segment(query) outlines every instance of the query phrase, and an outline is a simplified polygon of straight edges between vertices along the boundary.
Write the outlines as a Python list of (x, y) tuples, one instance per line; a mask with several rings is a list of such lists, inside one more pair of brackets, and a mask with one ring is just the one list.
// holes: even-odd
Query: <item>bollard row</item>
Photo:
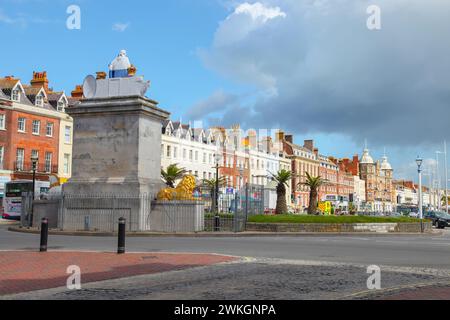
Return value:
[[(120, 254), (125, 254), (126, 250), (125, 246), (126, 230), (126, 219), (124, 218), (120, 218), (119, 220), (118, 237), (118, 246), (117, 253)], [(47, 218), (43, 218), (42, 221), (41, 225), (40, 240), (40, 252), (47, 252), (48, 248), (48, 240), (49, 226), (49, 222)]]

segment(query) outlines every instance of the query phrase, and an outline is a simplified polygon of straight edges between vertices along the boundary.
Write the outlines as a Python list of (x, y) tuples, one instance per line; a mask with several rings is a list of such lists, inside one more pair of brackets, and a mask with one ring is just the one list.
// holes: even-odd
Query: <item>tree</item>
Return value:
[(169, 165), (166, 171), (162, 169), (161, 172), (161, 177), (165, 184), (170, 188), (175, 188), (175, 185), (176, 181), (181, 179), (186, 175), (187, 171), (183, 168), (179, 168), (177, 164), (172, 164), (170, 165)]
[(320, 187), (326, 183), (327, 182), (320, 177), (321, 176), (315, 177), (311, 176), (307, 171), (306, 174), (306, 181), (299, 184), (309, 187), (310, 191), (310, 198), (308, 210), (308, 214), (313, 215), (317, 213), (318, 203), (318, 191)]
[(274, 173), (270, 173), (271, 177), (277, 184), (276, 190), (277, 194), (276, 214), (284, 214), (288, 213), (288, 210), (286, 198), (286, 188), (288, 187), (288, 183), (292, 178), (292, 173), (289, 171), (283, 169), (283, 170), (278, 171), (275, 175)]
[[(217, 181), (214, 177), (213, 179), (203, 179), (202, 182), (202, 186), (210, 192), (211, 200), (212, 198), (214, 202), (214, 195)], [(227, 182), (226, 178), (224, 177), (220, 177), (218, 182), (219, 184), (219, 188), (222, 187), (226, 186)]]

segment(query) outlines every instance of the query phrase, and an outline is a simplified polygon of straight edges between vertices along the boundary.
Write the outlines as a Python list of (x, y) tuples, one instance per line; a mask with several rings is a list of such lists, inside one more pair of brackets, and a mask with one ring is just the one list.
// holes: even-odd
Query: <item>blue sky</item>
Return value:
[[(89, 74), (107, 70), (107, 66), (121, 49), (126, 49), (132, 63), (137, 66), (139, 73), (152, 82), (148, 96), (160, 102), (160, 106), (170, 111), (173, 119), (196, 120), (226, 125), (241, 123), (248, 128), (283, 128), (295, 134), (297, 143), (313, 137), (322, 153), (342, 157), (360, 153), (366, 138), (375, 158), (380, 158), (386, 149), (399, 178), (411, 178), (415, 176), (414, 160), (418, 153), (425, 158), (429, 167), (433, 167), (436, 150), (441, 149), (444, 138), (450, 141), (450, 107), (450, 45), (447, 40), (450, 22), (444, 12), (450, 11), (450, 3), (437, 0), (424, 1), (418, 0), (343, 0), (339, 2), (332, 0), (127, 0), (0, 0), (0, 31), (2, 35), (0, 75), (13, 75), (28, 83), (33, 71), (46, 70), (54, 90), (65, 90), (67, 94)], [(373, 33), (366, 29), (367, 6), (374, 3), (382, 8), (383, 29)], [(67, 7), (73, 3), (81, 8), (81, 30), (66, 29)]]
[[(47, 70), (54, 89), (71, 91), (76, 84), (81, 84), (85, 76), (101, 70), (106, 71), (108, 65), (120, 49), (127, 49), (131, 62), (137, 66), (140, 73), (153, 82), (148, 95), (161, 102), (161, 106), (169, 109), (180, 117), (179, 111), (191, 105), (197, 100), (206, 96), (217, 87), (234, 87), (231, 83), (225, 81), (203, 67), (195, 52), (197, 47), (208, 46), (219, 21), (227, 15), (226, 9), (217, 2), (206, 0), (133, 1), (103, 0), (93, 1), (35, 0), (1, 0), (0, 13), (18, 22), (10, 23), (0, 23), (0, 33), (8, 35), (8, 50), (2, 50), (1, 59), (9, 63), (2, 63), (1, 70), (4, 75), (11, 74), (28, 82), (33, 70)], [(71, 4), (78, 4), (81, 9), (81, 30), (70, 30), (66, 29), (67, 7)], [(115, 24), (129, 25), (123, 32), (113, 30)]]

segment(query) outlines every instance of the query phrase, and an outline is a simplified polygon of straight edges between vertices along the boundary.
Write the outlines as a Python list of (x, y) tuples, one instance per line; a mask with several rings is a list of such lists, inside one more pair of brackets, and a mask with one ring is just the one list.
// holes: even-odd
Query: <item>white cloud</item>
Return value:
[(450, 30), (450, 21), (444, 13), (450, 11), (450, 2), (413, 0), (406, 1), (378, 0), (377, 4), (382, 8), (383, 29), (375, 33), (366, 28), (368, 2), (364, 0), (263, 0), (253, 4), (245, 3), (240, 5), (218, 26), (211, 46), (197, 51), (205, 66), (237, 84), (249, 85), (257, 91), (253, 103), (246, 105), (255, 115), (248, 121), (251, 126), (259, 127), (272, 126), (275, 122), (296, 134), (323, 133), (348, 135), (360, 146), (365, 137), (376, 146), (399, 146), (435, 143), (445, 138), (450, 139), (450, 127), (447, 122), (450, 117), (450, 44), (446, 39), (446, 30)]
[(241, 14), (245, 14), (250, 15), (253, 20), (261, 19), (264, 24), (269, 20), (275, 19), (276, 18), (281, 17), (285, 18), (287, 16), (285, 12), (281, 11), (280, 7), (267, 7), (259, 2), (253, 3), (255, 4), (250, 4), (246, 2), (240, 5), (235, 9), (234, 14), (238, 15)]
[(131, 23), (115, 23), (112, 28), (113, 31), (122, 32), (123, 32), (128, 29), (128, 28), (130, 24)]
[(9, 25), (19, 25), (22, 27), (26, 27), (27, 22), (23, 17), (13, 18), (6, 14), (1, 10), (0, 11), (0, 23), (6, 24)]

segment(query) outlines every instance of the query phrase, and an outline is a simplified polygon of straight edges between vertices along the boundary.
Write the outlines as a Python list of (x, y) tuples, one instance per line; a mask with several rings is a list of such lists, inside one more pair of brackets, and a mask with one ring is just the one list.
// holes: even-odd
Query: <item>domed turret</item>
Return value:
[(361, 159), (360, 164), (374, 164), (374, 161), (372, 157), (371, 157), (369, 153), (369, 149), (366, 148), (363, 153), (363, 155)]
[(393, 170), (391, 165), (388, 161), (388, 157), (386, 156), (385, 155), (382, 159), (381, 168), (382, 171), (389, 171)]

